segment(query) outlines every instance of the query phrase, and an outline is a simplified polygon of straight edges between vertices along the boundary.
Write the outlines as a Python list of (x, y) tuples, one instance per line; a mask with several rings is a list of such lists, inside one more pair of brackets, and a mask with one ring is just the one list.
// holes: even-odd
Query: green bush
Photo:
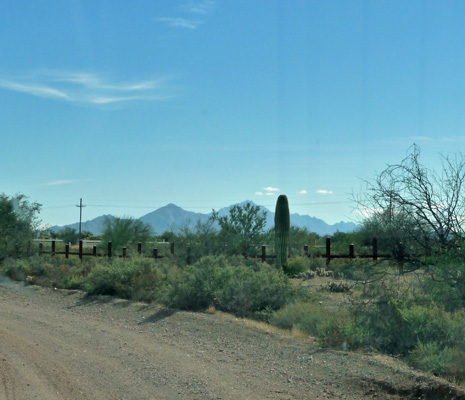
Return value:
[(136, 258), (129, 259), (116, 259), (106, 260), (99, 263), (93, 268), (83, 281), (83, 288), (90, 294), (115, 295), (124, 298), (132, 298), (138, 300), (143, 300), (152, 301), (161, 296), (160, 291), (166, 281), (166, 267), (162, 261), (156, 261), (142, 257)]
[(218, 309), (229, 312), (241, 317), (254, 317), (260, 319), (266, 319), (270, 313), (282, 307), (291, 300), (294, 291), (287, 277), (281, 272), (264, 263), (259, 270), (255, 271), (242, 265), (236, 266), (229, 266), (222, 271), (220, 275), (220, 283), (215, 291), (215, 305)]
[(358, 281), (370, 280), (378, 276), (381, 276), (386, 270), (387, 265), (382, 262), (375, 263), (371, 260), (355, 259), (336, 259), (331, 261), (331, 262), (327, 268), (333, 271), (335, 276)]
[(52, 265), (49, 258), (42, 259), (36, 255), (35, 257), (31, 257), (22, 259), (7, 259), (3, 262), (2, 266), (2, 270), (4, 274), (12, 279), (20, 281), (25, 281), (28, 276), (42, 276), (46, 274), (46, 271), (52, 269)]
[(310, 269), (310, 259), (306, 257), (298, 256), (296, 257), (289, 258), (287, 263), (284, 267), (283, 270), (285, 274), (291, 277), (298, 274), (302, 272), (304, 272)]
[(351, 317), (347, 311), (337, 310), (330, 310), (320, 303), (299, 301), (288, 305), (274, 313), (270, 319), (270, 323), (275, 326), (285, 329), (291, 329), (296, 328), (300, 331), (317, 338), (326, 346), (343, 348), (354, 347), (355, 339)]
[(463, 348), (453, 347), (444, 347), (439, 344), (440, 343), (432, 342), (424, 344), (420, 342), (414, 350), (410, 353), (408, 358), (409, 364), (415, 368), (430, 372), (435, 375), (445, 377), (451, 379), (457, 383), (461, 383), (465, 382), (465, 353)]
[(193, 265), (184, 267), (171, 283), (163, 299), (165, 304), (172, 307), (190, 310), (202, 310), (213, 304), (217, 309), (233, 313), (238, 316), (247, 317), (265, 318), (270, 312), (278, 309), (288, 302), (292, 298), (294, 291), (287, 278), (283, 273), (268, 265), (255, 262), (248, 267), (242, 264), (230, 264), (224, 256), (218, 257), (205, 257)]
[(462, 253), (454, 256), (446, 255), (439, 257), (430, 257), (425, 268), (434, 278), (426, 280), (427, 289), (427, 293), (435, 303), (443, 306), (448, 311), (455, 311), (465, 308), (465, 264)]
[(224, 256), (218, 257), (205, 257), (193, 265), (185, 266), (174, 278), (170, 284), (164, 297), (163, 302), (170, 307), (188, 310), (198, 310), (206, 308), (214, 303), (214, 293), (219, 283), (219, 278), (220, 270), (226, 266), (226, 260)]
[(354, 314), (355, 321), (358, 327), (365, 332), (365, 345), (375, 348), (385, 353), (405, 356), (410, 352), (415, 349), (418, 343), (441, 343), (445, 346), (453, 346), (463, 342), (465, 335), (465, 319), (462, 313), (452, 314), (437, 306), (425, 306), (412, 304), (408, 301), (397, 298), (381, 298), (365, 306), (359, 308)]
[(326, 268), (326, 259), (321, 257), (312, 257), (308, 258), (308, 263), (309, 269), (313, 271), (317, 271), (319, 269)]

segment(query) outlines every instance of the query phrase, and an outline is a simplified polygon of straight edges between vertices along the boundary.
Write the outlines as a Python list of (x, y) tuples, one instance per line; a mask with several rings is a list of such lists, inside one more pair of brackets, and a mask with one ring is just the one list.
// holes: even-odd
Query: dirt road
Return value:
[(264, 331), (234, 319), (214, 315), (167, 310), (159, 307), (105, 297), (87, 298), (82, 292), (53, 290), (4, 281), (0, 286), (0, 399), (11, 400), (63, 400), (86, 399), (90, 400), (199, 399), (376, 399), (424, 398), (432, 399), (465, 398), (465, 394), (439, 380), (433, 380), (413, 372), (399, 363), (379, 356), (367, 356), (341, 351), (322, 351), (311, 340), (297, 339), (285, 333)]

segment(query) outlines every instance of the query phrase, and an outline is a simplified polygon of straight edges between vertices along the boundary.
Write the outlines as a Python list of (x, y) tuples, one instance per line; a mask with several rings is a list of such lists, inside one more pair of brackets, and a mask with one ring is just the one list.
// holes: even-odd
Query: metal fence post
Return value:
[(79, 240), (79, 258), (81, 261), (82, 263), (83, 255), (83, 241), (81, 240)]
[(350, 244), (349, 247), (349, 258), (351, 259), (355, 257), (355, 255), (354, 244)]
[(326, 264), (328, 265), (330, 263), (331, 257), (331, 240), (330, 238), (326, 238)]
[(378, 258), (378, 245), (377, 238), (375, 237), (373, 237), (373, 260), (375, 260), (375, 262)]

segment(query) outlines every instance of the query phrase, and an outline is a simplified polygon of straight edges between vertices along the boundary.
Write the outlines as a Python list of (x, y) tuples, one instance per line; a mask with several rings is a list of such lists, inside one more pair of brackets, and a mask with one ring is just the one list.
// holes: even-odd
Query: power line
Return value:
[[(129, 205), (100, 204), (88, 204), (81, 207), (88, 207), (111, 208), (129, 208), (150, 209), (154, 209), (168, 206), (157, 206), (153, 205), (151, 206)], [(317, 206), (321, 205), (344, 204), (353, 204), (353, 201), (330, 201), (326, 202), (319, 202), (297, 203), (292, 203), (292, 206), (298, 206), (313, 205)], [(210, 209), (215, 208), (210, 206), (183, 206), (190, 209)], [(67, 205), (65, 206), (55, 206), (45, 207), (42, 209), (58, 209), (74, 207), (73, 205)], [(262, 206), (269, 207), (273, 207), (276, 205), (274, 204), (262, 204)], [(80, 205), (76, 205), (76, 207), (80, 207)]]

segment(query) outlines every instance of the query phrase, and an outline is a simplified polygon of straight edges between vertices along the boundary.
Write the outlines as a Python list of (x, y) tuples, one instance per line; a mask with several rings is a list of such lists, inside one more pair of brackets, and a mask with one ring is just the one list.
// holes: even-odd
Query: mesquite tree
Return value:
[(275, 244), (278, 266), (284, 270), (287, 268), (288, 256), (288, 245), (290, 226), (290, 217), (289, 206), (287, 196), (283, 195), (280, 195), (277, 200), (275, 214)]
[(243, 205), (235, 205), (229, 209), (229, 215), (220, 216), (217, 211), (213, 210), (212, 215), (212, 219), (220, 225), (221, 230), (220, 234), (231, 250), (236, 251), (240, 249), (248, 255), (258, 244), (257, 240), (263, 232), (266, 224), (266, 212), (258, 206), (248, 202)]
[(34, 202), (29, 202), (26, 196), (19, 194), (11, 197), (1, 192), (0, 197), (0, 262), (6, 258), (11, 257), (15, 258), (28, 255), (28, 242), (36, 236), (40, 223), (38, 216), (41, 209), (41, 205)]
[(412, 254), (417, 253), (431, 254), (437, 251), (457, 248), (464, 234), (465, 210), (465, 159), (461, 154), (457, 154), (452, 157), (442, 156), (442, 170), (437, 172), (427, 167), (420, 162), (420, 148), (413, 144), (410, 154), (399, 163), (390, 165), (372, 180), (366, 181), (367, 189), (363, 194), (353, 197), (359, 206), (360, 212), (367, 217), (365, 223), (376, 226), (378, 230), (391, 239), (394, 247), (394, 242), (402, 241), (406, 242), (406, 250), (411, 250)]

